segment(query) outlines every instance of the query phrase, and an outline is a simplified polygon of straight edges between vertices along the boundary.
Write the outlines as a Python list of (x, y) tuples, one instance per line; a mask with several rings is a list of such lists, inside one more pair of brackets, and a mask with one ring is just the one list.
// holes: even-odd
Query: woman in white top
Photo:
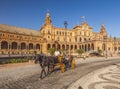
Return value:
[(60, 54), (60, 53), (57, 49), (54, 54), (55, 56), (59, 56)]

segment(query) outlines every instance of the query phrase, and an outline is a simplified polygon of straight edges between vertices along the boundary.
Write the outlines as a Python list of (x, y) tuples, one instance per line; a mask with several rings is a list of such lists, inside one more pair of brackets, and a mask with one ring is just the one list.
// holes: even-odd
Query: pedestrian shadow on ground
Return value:
[(79, 89), (83, 89), (80, 85), (78, 88)]

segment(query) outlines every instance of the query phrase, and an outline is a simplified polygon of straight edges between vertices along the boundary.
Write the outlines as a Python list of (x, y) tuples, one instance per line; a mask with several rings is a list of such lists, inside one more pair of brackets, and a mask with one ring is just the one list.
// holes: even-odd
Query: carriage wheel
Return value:
[(61, 71), (62, 73), (65, 72), (65, 64), (60, 64)]
[(73, 59), (71, 65), (72, 69), (76, 68), (75, 67), (75, 59)]

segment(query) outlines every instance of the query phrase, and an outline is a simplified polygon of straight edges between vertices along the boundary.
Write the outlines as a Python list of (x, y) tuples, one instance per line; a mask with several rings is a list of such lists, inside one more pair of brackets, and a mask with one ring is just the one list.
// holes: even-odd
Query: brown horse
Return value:
[[(54, 67), (55, 67), (58, 62), (59, 64), (58, 57), (51, 56), (47, 56), (42, 54), (37, 54), (36, 57), (35, 63), (37, 63), (37, 61), (38, 61), (42, 70), (41, 69), (40, 77), (41, 79), (45, 77), (53, 71), (54, 71)], [(61, 60), (63, 61), (59, 62), (65, 65), (65, 71), (66, 69), (71, 67), (71, 65), (73, 58), (71, 57), (70, 59), (69, 57), (69, 61), (64, 58)], [(47, 73), (46, 71), (47, 68)], [(50, 71), (50, 69), (51, 69), (51, 70)]]

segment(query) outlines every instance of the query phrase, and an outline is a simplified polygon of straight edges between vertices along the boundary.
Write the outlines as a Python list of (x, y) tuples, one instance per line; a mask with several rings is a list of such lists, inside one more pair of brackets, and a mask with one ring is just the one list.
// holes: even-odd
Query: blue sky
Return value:
[(89, 25), (93, 27), (93, 31), (98, 32), (100, 31), (100, 26), (101, 28), (102, 23), (104, 23), (107, 31), (110, 36), (111, 33), (113, 37), (114, 36), (120, 37), (120, 0), (0, 0), (0, 24), (7, 24), (9, 25), (22, 27), (32, 29), (39, 30), (42, 25), (43, 25), (47, 11), (49, 10), (50, 12), (52, 21), (54, 26), (59, 27), (64, 27), (64, 21), (67, 21), (68, 23), (68, 28), (71, 29), (76, 25), (79, 24), (81, 24), (82, 20), (81, 17), (84, 16), (85, 16), (85, 21), (87, 21)]

